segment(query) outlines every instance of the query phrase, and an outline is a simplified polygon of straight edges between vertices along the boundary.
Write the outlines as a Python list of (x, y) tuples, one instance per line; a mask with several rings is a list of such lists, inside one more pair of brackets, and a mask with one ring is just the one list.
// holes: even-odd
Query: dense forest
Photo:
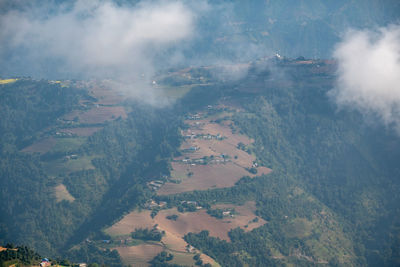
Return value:
[[(2, 138), (0, 164), (1, 201), (7, 204), (1, 206), (0, 238), (2, 242), (11, 241), (20, 244), (28, 244), (36, 249), (43, 255), (60, 255), (62, 249), (70, 259), (76, 261), (97, 256), (81, 256), (90, 253), (105, 254), (91, 245), (67, 254), (65, 252), (73, 245), (98, 232), (105, 225), (110, 224), (128, 211), (146, 200), (150, 191), (144, 186), (146, 181), (169, 173), (167, 158), (174, 153), (179, 142), (179, 138), (176, 118), (167, 110), (155, 110), (137, 103), (131, 103), (132, 111), (125, 120), (118, 119), (106, 125), (101, 131), (89, 137), (79, 146), (68, 146), (65, 152), (50, 151), (44, 154), (20, 152), (20, 148), (28, 145), (38, 138), (52, 134), (46, 127), (59, 123), (56, 119), (75, 108), (80, 108), (77, 103), (81, 99), (87, 100), (89, 96), (80, 89), (66, 88), (42, 81), (22, 80), (14, 84), (1, 87)], [(91, 162), (95, 168), (69, 172), (62, 172), (56, 175), (48, 172), (47, 166), (68, 155), (76, 153), (82, 157), (86, 155), (96, 155)], [(62, 182), (76, 200), (72, 202), (67, 201), (55, 202), (54, 186)]]

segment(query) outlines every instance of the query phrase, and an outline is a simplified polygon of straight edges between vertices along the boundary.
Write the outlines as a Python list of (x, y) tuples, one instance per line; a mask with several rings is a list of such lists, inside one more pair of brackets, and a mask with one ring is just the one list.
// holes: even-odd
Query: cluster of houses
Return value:
[(234, 217), (234, 215), (233, 215), (231, 210), (225, 210), (227, 211), (223, 211), (222, 214), (223, 217)]
[(185, 200), (180, 202), (182, 204), (180, 205), (187, 206), (193, 206), (197, 209), (195, 210), (199, 210), (203, 208), (203, 207), (198, 204), (197, 201), (188, 201)]
[(162, 201), (157, 202), (152, 199), (150, 200), (144, 204), (144, 208), (150, 210), (157, 208), (161, 209), (162, 208), (166, 207), (167, 203), (168, 202)]
[(191, 139), (191, 140), (195, 139), (212, 140), (222, 140), (225, 138), (220, 134), (215, 135), (209, 134), (196, 134), (193, 132), (183, 135), (184, 139)]
[(182, 163), (187, 164), (191, 164), (189, 165), (195, 166), (197, 162), (198, 165), (199, 164), (203, 164), (205, 163), (204, 159), (200, 158), (201, 159), (192, 159), (184, 158), (186, 159), (182, 159)]
[(69, 160), (78, 159), (78, 155), (74, 154), (69, 155), (65, 156), (65, 160)]
[[(52, 266), (52, 262), (47, 258), (43, 258), (39, 264), (40, 267), (45, 267)], [(75, 264), (72, 266), (83, 267), (87, 267), (87, 264), (85, 263), (77, 263), (79, 264)], [(57, 266), (59, 266), (58, 263)]]
[(55, 133), (56, 137), (73, 137), (74, 135), (73, 133), (69, 132), (57, 132)]
[(202, 128), (205, 124), (206, 123), (202, 122), (197, 121), (192, 124), (190, 124), (191, 129), (193, 130), (193, 129), (197, 130), (201, 130)]
[(202, 118), (202, 114), (198, 113), (197, 113), (193, 115), (189, 115), (185, 118), (188, 120), (200, 120)]
[(153, 180), (155, 181), (151, 181), (147, 183), (147, 185), (151, 190), (156, 191), (161, 188), (162, 185), (164, 185), (164, 181), (158, 180)]
[(194, 152), (200, 150), (200, 147), (198, 146), (191, 146), (188, 148), (183, 150), (183, 152)]
[(200, 158), (194, 159), (187, 158), (180, 160), (183, 164), (189, 164), (192, 166), (194, 166), (198, 164), (204, 164), (202, 165), (209, 164), (223, 164), (229, 162), (231, 162), (228, 155), (222, 154), (218, 156), (213, 156)]
[(43, 258), (40, 263), (39, 265), (40, 267), (44, 267), (51, 266), (51, 261), (50, 263), (49, 259), (45, 258)]
[(197, 250), (195, 249), (196, 248), (190, 245), (187, 245), (186, 247), (186, 251), (189, 253), (196, 253)]

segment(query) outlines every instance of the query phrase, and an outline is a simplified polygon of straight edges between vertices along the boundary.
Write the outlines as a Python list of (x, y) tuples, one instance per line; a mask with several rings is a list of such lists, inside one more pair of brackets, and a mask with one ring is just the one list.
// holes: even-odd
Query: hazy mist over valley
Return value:
[(7, 266), (375, 266), (400, 266), (400, 2), (396, 0), (283, 0), (279, 1), (189, 0), (74, 0), (0, 0), (0, 202), (0, 266)]

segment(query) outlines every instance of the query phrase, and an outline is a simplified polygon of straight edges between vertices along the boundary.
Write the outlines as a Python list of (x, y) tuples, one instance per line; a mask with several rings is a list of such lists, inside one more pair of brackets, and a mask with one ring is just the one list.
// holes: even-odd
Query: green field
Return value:
[(75, 137), (71, 138), (57, 138), (56, 140), (56, 144), (52, 147), (51, 152), (65, 152), (74, 151), (78, 149), (86, 140), (88, 138), (82, 137)]
[(99, 156), (82, 156), (81, 158), (79, 155), (77, 159), (64, 159), (66, 158), (58, 159), (53, 161), (45, 162), (43, 164), (45, 170), (48, 175), (53, 176), (57, 176), (61, 174), (69, 173), (82, 170), (87, 170), (96, 168), (92, 165), (92, 159), (93, 159)]

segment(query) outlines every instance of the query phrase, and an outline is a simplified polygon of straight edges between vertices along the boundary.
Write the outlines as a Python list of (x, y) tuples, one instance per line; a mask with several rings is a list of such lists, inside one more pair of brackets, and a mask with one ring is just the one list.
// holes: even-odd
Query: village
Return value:
[[(254, 204), (247, 204), (243, 207), (212, 205), (201, 203), (191, 198), (184, 199), (173, 204), (158, 197), (197, 190), (231, 187), (244, 176), (254, 177), (255, 173), (250, 169), (257, 169), (257, 175), (269, 173), (270, 169), (259, 165), (249, 149), (252, 143), (249, 138), (234, 131), (234, 126), (231, 117), (235, 111), (223, 105), (209, 105), (204, 109), (185, 117), (185, 125), (181, 130), (182, 141), (180, 149), (180, 154), (170, 161), (171, 172), (167, 175), (162, 175), (149, 180), (145, 185), (155, 194), (140, 206), (140, 211), (136, 210), (127, 215), (126, 219), (132, 218), (134, 223), (129, 222), (129, 227), (119, 228), (118, 222), (114, 233), (114, 226), (105, 231), (110, 237), (103, 240), (92, 240), (88, 238), (85, 242), (94, 244), (101, 249), (116, 248), (126, 263), (142, 266), (148, 266), (147, 262), (163, 250), (175, 255), (173, 262), (178, 263), (186, 262), (190, 265), (194, 264), (193, 256), (213, 266), (219, 266), (216, 262), (206, 255), (184, 241), (183, 237), (186, 233), (212, 229), (211, 234), (225, 240), (229, 240), (228, 231), (237, 226), (247, 231), (266, 223), (261, 219), (256, 223), (249, 224), (254, 218)], [(102, 114), (102, 121), (116, 118), (108, 114), (103, 114), (103, 107), (90, 106), (95, 111), (84, 111), (80, 113), (73, 113), (59, 121), (63, 128), (51, 131), (49, 139), (45, 139), (49, 144), (55, 140), (60, 144), (89, 136), (102, 128), (99, 124), (86, 125), (87, 120), (97, 121), (98, 114)], [(80, 162), (89, 162), (86, 166), (90, 168), (90, 158), (77, 153), (67, 151), (59, 160), (60, 164), (73, 167)], [(57, 201), (67, 200), (73, 202), (74, 198), (69, 194), (64, 185), (60, 183), (55, 189)], [(153, 238), (157, 236), (157, 240), (142, 240), (142, 238)], [(47, 266), (47, 262), (43, 260), (42, 265)], [(77, 125), (82, 122), (83, 128)]]
[[(209, 257), (184, 241), (183, 236), (190, 232), (198, 232), (202, 230), (209, 230), (211, 235), (229, 241), (228, 231), (238, 226), (247, 232), (262, 225), (266, 222), (254, 214), (255, 210), (254, 202), (249, 202), (241, 206), (230, 204), (219, 204), (215, 202), (200, 202), (192, 198), (182, 199), (172, 202), (161, 197), (196, 190), (231, 187), (240, 179), (245, 176), (252, 177), (269, 173), (270, 169), (260, 165), (251, 151), (252, 140), (236, 131), (231, 117), (235, 110), (224, 105), (207, 105), (204, 109), (185, 117), (185, 126), (181, 130), (182, 142), (180, 148), (180, 154), (170, 161), (171, 171), (169, 175), (162, 175), (157, 178), (149, 180), (145, 185), (155, 194), (137, 209), (128, 214), (119, 222), (104, 231), (112, 237), (109, 244), (102, 243), (104, 247), (115, 246), (123, 258), (129, 259), (128, 263), (146, 266), (146, 261), (157, 255), (161, 251), (174, 254), (175, 258), (172, 262), (193, 265), (193, 256), (200, 257), (204, 263), (210, 263), (212, 267), (219, 265)], [(130, 234), (136, 229), (149, 229), (145, 234), (157, 236), (159, 232), (163, 236), (159, 244), (154, 241), (139, 241)], [(141, 235), (132, 235), (137, 237)]]

